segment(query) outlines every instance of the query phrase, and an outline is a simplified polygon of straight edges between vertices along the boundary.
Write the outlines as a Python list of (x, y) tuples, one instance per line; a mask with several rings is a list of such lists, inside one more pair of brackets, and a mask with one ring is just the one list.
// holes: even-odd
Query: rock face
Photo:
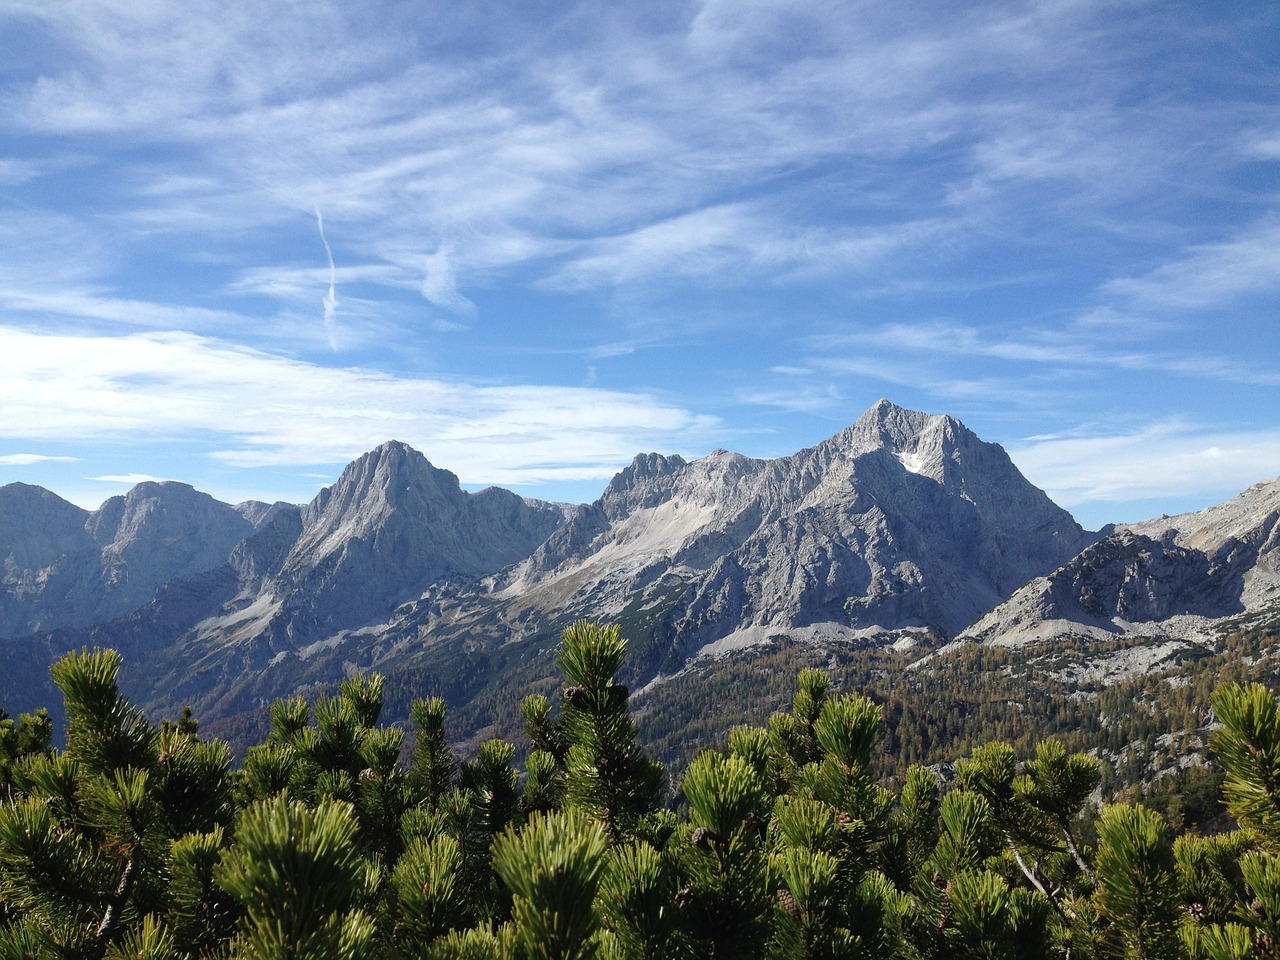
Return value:
[(87, 626), (120, 616), (145, 604), (169, 579), (190, 577), (222, 564), (230, 551), (253, 527), (239, 511), (183, 484), (147, 482), (134, 487), (127, 495), (109, 498), (97, 512), (85, 511), (40, 488), (16, 483), (0, 488), (0, 553), (3, 557), (3, 590), (0, 594), (0, 636), (16, 636), (54, 628)]
[(376, 670), (409, 686), (427, 678), (459, 705), (480, 697), (486, 689), (523, 689), (533, 670), (545, 669), (560, 629), (578, 616), (618, 621), (631, 640), (628, 683), (645, 683), (682, 670), (691, 659), (721, 654), (780, 635), (802, 640), (934, 644), (957, 637), (1004, 642), (1044, 635), (1116, 635), (1137, 625), (1209, 622), (1280, 601), (1280, 479), (1208, 511), (1134, 525), (1098, 539), (1022, 477), (999, 446), (982, 441), (954, 418), (905, 410), (881, 400), (846, 430), (793, 456), (763, 461), (720, 450), (693, 461), (654, 453), (637, 456), (592, 504), (574, 507), (527, 501), (501, 489), (464, 493), (455, 477), (401, 442), (386, 443), (349, 465), (339, 480), (308, 504), (221, 504), (181, 484), (144, 484), (90, 514), (34, 486), (0, 487), (0, 634), (13, 638), (0, 648), (0, 703), (13, 712), (15, 691), (48, 667), (34, 662), (84, 644), (117, 646), (148, 669), (121, 679), (131, 697), (165, 715), (188, 703), (210, 722), (260, 708), (275, 697), (315, 691), (354, 670)]
[(526, 561), (492, 584), (492, 599), (502, 603), (508, 623), (524, 622), (536, 611), (558, 610), (571, 615), (617, 617), (629, 608), (666, 605), (667, 660), (676, 663), (704, 648), (721, 650), (784, 633), (835, 638), (915, 631), (950, 637), (1030, 578), (1063, 563), (1093, 538), (1020, 475), (1000, 446), (981, 441), (954, 418), (907, 411), (882, 400), (841, 434), (793, 456), (763, 462), (720, 450), (696, 461), (642, 454), (611, 482), (599, 501), (582, 509)]
[(1191, 640), (1201, 638), (1220, 620), (1280, 605), (1280, 478), (1255, 485), (1234, 499), (1195, 513), (1160, 518), (1120, 527), (1051, 573), (1031, 581), (965, 631), (966, 638), (1006, 644), (1075, 636), (1105, 637), (1137, 634)]
[[(273, 614), (254, 623), (300, 638), (386, 619), (394, 605), (442, 579), (471, 580), (528, 556), (565, 518), (564, 508), (525, 501), (507, 490), (462, 491), (454, 474), (433, 467), (419, 452), (393, 440), (352, 463), (338, 481), (305, 506), (251, 502), (232, 507), (180, 483), (143, 483), (90, 513), (38, 487), (14, 483), (0, 489), (0, 550), (4, 558), (3, 592), (0, 596), (0, 636), (19, 636), (53, 629), (90, 627), (141, 609), (169, 581), (190, 579), (228, 564), (239, 585), (236, 607), (254, 605)], [(243, 629), (243, 619), (233, 612), (230, 618)]]
[[(443, 581), (470, 581), (525, 558), (565, 520), (561, 508), (524, 500), (509, 491), (491, 488), (472, 495), (462, 490), (455, 474), (433, 467), (422, 454), (393, 440), (349, 464), (338, 481), (301, 509), (281, 507), (229, 558), (242, 580), (242, 590), (223, 624), (213, 620), (203, 628), (205, 637), (242, 638), (254, 630), (301, 645), (341, 630), (385, 622), (397, 604), (420, 595), (424, 589)], [(247, 619), (240, 612), (251, 607), (255, 611)]]

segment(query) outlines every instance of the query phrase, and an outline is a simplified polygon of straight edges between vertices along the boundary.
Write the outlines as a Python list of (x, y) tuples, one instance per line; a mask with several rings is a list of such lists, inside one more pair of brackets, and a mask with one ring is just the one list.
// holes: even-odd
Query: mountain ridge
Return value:
[[(1280, 497), (1280, 481), (1264, 482), (1251, 502), (1191, 521), (1170, 517), (1099, 533), (1088, 532), (1021, 475), (1002, 447), (983, 441), (954, 417), (907, 410), (881, 400), (839, 433), (789, 456), (760, 460), (719, 449), (692, 461), (674, 454), (639, 453), (590, 505), (548, 504), (495, 488), (467, 494), (454, 476), (399, 440), (385, 442), (349, 464), (337, 481), (305, 505), (251, 502), (213, 510), (236, 538), (209, 554), (167, 544), (179, 572), (155, 585), (140, 605), (104, 619), (50, 625), (12, 612), (34, 596), (47, 608), (56, 598), (48, 583), (92, 591), (119, 559), (146, 584), (161, 578), (136, 539), (144, 533), (183, 530), (199, 500), (186, 485), (137, 488), (97, 518), (38, 488), (0, 488), (0, 555), (6, 556), (1, 614), (39, 629), (10, 636), (0, 654), (14, 664), (40, 657), (14, 646), (24, 642), (49, 654), (81, 645), (114, 645), (147, 662), (146, 675), (121, 675), (135, 698), (152, 712), (171, 713), (187, 703), (216, 724), (261, 711), (275, 697), (322, 689), (354, 671), (421, 678), (482, 721), (486, 691), (526, 685), (553, 671), (552, 652), (561, 628), (580, 616), (618, 621), (631, 640), (628, 682), (639, 688), (778, 637), (820, 644), (867, 644), (927, 652), (949, 642), (996, 642), (1027, 627), (1031, 614), (1009, 604), (1036, 583), (1052, 584), (1068, 634), (1114, 636), (1120, 612), (1182, 610), (1195, 597), (1161, 598), (1168, 571), (1223, 616), (1254, 603), (1231, 592), (1262, 580), (1247, 571), (1276, 556), (1277, 525), (1266, 504)], [(1081, 598), (1078, 568), (1123, 569), (1122, 555), (1149, 558), (1120, 610), (1097, 606), (1098, 590)], [(48, 544), (17, 522), (26, 510), (50, 515)], [(45, 578), (46, 594), (24, 592), (52, 559), (63, 565)], [(24, 680), (0, 681), (0, 703), (10, 703)], [(34, 683), (35, 665), (16, 671)]]

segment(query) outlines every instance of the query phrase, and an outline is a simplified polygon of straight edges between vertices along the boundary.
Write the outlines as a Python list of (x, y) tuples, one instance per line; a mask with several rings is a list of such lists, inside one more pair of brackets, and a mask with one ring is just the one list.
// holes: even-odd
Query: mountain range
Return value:
[(230, 736), (259, 724), (273, 698), (324, 691), (351, 672), (373, 670), (387, 677), (389, 719), (401, 719), (411, 697), (441, 694), (466, 717), (475, 737), (511, 722), (510, 693), (537, 689), (555, 674), (553, 650), (562, 627), (580, 617), (620, 622), (631, 643), (626, 679), (638, 692), (780, 638), (809, 644), (889, 646), (924, 657), (956, 644), (1010, 645), (1142, 634), (1185, 646), (1205, 643), (1220, 623), (1280, 608), (1280, 479), (1258, 484), (1227, 503), (1193, 514), (1089, 532), (1021, 475), (1000, 446), (979, 439), (955, 418), (906, 410), (882, 400), (837, 435), (788, 457), (763, 461), (720, 450), (696, 460), (654, 453), (638, 455), (590, 505), (530, 501), (498, 488), (466, 493), (457, 478), (402, 442), (387, 442), (356, 460), (309, 504), (221, 503), (185, 484), (148, 482), (87, 512), (40, 488), (16, 483), (0, 487), (0, 664), (0, 704), (12, 713), (55, 702), (46, 671), (55, 656), (81, 646), (113, 646), (126, 654), (121, 686), (143, 708), (166, 717), (189, 704), (210, 730)]

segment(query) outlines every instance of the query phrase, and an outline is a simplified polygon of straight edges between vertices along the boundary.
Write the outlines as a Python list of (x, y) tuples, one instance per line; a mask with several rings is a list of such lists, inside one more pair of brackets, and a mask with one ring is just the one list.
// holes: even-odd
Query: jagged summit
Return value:
[(871, 439), (874, 445), (882, 445), (894, 450), (914, 446), (921, 434), (931, 425), (939, 421), (955, 422), (949, 417), (902, 408), (882, 398), (874, 404), (848, 428), (839, 435)]
[(398, 511), (403, 517), (426, 516), (454, 510), (466, 497), (455, 474), (434, 467), (423, 454), (403, 442), (393, 440), (384, 443), (350, 463), (333, 485), (322, 490), (303, 510), (304, 535), (298, 546), (300, 552), (325, 554), (339, 547), (343, 540), (363, 536), (383, 525)]
[(906, 410), (882, 400), (835, 437), (787, 457), (760, 461), (720, 450), (694, 461), (648, 453), (616, 476), (600, 501), (585, 508), (500, 584), (501, 595), (518, 610), (553, 608), (608, 618), (635, 604), (652, 608), (679, 589), (665, 626), (676, 655), (758, 641), (774, 632), (819, 631), (839, 637), (909, 630), (953, 634), (1033, 575), (1048, 571), (1084, 546), (1092, 536), (1020, 475), (1001, 447), (983, 442), (953, 418)]

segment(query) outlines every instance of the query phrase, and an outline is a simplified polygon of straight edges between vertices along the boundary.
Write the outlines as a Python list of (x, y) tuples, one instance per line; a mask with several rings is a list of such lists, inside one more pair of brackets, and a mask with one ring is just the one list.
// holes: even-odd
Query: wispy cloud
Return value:
[(245, 315), (228, 310), (204, 308), (178, 303), (167, 303), (115, 297), (93, 290), (44, 291), (0, 288), (0, 302), (8, 311), (27, 313), (37, 316), (53, 316), (98, 321), (132, 327), (215, 331), (251, 327), (254, 321)]
[(42, 167), (34, 161), (0, 157), (0, 184), (16, 185), (36, 178), (42, 171)]
[[(158, 172), (138, 186), (155, 223), (207, 217), (223, 206), (227, 223), (285, 221), (321, 196), (351, 234), (344, 246), (395, 258), (416, 249), (425, 298), (452, 311), (471, 308), (456, 280), (498, 266), (538, 262), (551, 285), (574, 288), (650, 283), (663, 274), (696, 277), (745, 265), (769, 278), (781, 271), (865, 269), (926, 234), (948, 229), (954, 243), (996, 192), (1053, 179), (1083, 190), (1116, 189), (1122, 171), (1151, 171), (1161, 151), (1144, 149), (1135, 163), (1133, 125), (1107, 111), (1112, 91), (1087, 84), (1075, 65), (1088, 59), (1091, 84), (1122, 83), (1099, 59), (1104, 43), (1086, 49), (1100, 13), (1093, 3), (996, 6), (966, 13), (941, 6), (909, 23), (866, 5), (759, 3), (729, 13), (720, 3), (703, 3), (685, 26), (652, 33), (622, 14), (606, 17), (588, 44), (520, 44), (505, 52), (503, 71), (492, 71), (467, 58), (409, 61), (408, 39), (384, 32), (361, 5), (314, 4), (287, 12), (198, 3), (163, 23), (152, 10), (83, 2), (72, 13), (33, 5), (27, 10), (76, 43), (85, 58), (10, 93), (10, 106), (29, 129), (66, 133), (105, 130), (185, 145), (196, 152), (197, 168)], [(834, 163), (862, 190), (841, 212), (848, 225), (836, 231), (796, 225), (796, 214), (820, 222), (828, 212), (722, 198)], [(883, 219), (884, 204), (937, 188), (933, 170), (895, 186), (881, 175), (885, 160), (930, 156), (940, 144), (967, 161), (943, 174), (967, 199), (936, 218)], [(1017, 68), (1026, 81), (1025, 90), (980, 93), (1000, 70)], [(311, 52), (333, 35), (344, 36), (342, 57), (318, 64)], [(469, 14), (443, 12), (435, 29), (467, 35)], [(139, 79), (165, 75), (163, 86)]]
[(0, 455), (0, 465), (9, 466), (27, 466), (41, 463), (58, 462), (76, 462), (81, 458), (69, 456), (33, 454), (27, 453)]
[(93, 476), (84, 478), (91, 481), (103, 482), (120, 485), (134, 485), (145, 482), (163, 482), (165, 478), (139, 473), (131, 473), (129, 474)]
[(191, 432), (222, 438), (214, 458), (237, 467), (342, 463), (392, 437), (412, 443), (472, 483), (529, 483), (550, 479), (607, 478), (642, 448), (698, 450), (715, 420), (641, 394), (585, 388), (525, 386), (475, 386), (457, 382), (396, 377), (364, 370), (319, 367), (187, 334), (137, 335), (117, 338), (38, 335), (0, 327), (0, 402), (7, 412), (0, 436), (85, 441), (157, 438)]
[(324, 319), (324, 327), (331, 350), (337, 350), (336, 335), (336, 314), (338, 303), (336, 296), (336, 272), (331, 248), (325, 235), (323, 218), (320, 208), (316, 205), (315, 212), (318, 230), (324, 248), (328, 264), (328, 291), (323, 299)]
[(840, 404), (843, 399), (835, 385), (828, 384), (824, 386), (805, 386), (795, 389), (751, 389), (738, 391), (736, 397), (738, 402), (753, 405), (770, 407), (793, 412), (809, 412), (832, 409)]
[(1136, 301), (1186, 309), (1228, 305), (1240, 296), (1257, 293), (1280, 293), (1280, 216), (1272, 216), (1252, 224), (1229, 239), (1215, 243), (1194, 245), (1181, 258), (1156, 268), (1143, 276), (1113, 280), (1103, 288), (1106, 293), (1131, 298)]
[(1209, 491), (1231, 495), (1259, 480), (1280, 474), (1280, 430), (1219, 431), (1176, 420), (1152, 423), (1127, 432), (1035, 439), (1006, 445), (1013, 460), (1031, 481), (1042, 488), (1058, 503), (1069, 508), (1088, 502), (1111, 502), (1199, 494)]
[(424, 258), (424, 274), (420, 289), (424, 298), (434, 304), (459, 313), (474, 313), (476, 305), (458, 291), (456, 277), (450, 260), (451, 252), (447, 247), (443, 247)]
[[(1016, 368), (1018, 377), (1025, 380), (1027, 365), (1040, 366), (1049, 376), (1056, 372), (1117, 370), (1147, 371), (1204, 380), (1264, 386), (1280, 386), (1280, 369), (1261, 361), (1209, 355), (1197, 351), (1187, 356), (1170, 351), (1134, 350), (1126, 345), (1127, 334), (1121, 330), (1116, 338), (1121, 344), (1109, 343), (1094, 329), (1088, 339), (1070, 327), (1053, 331), (1027, 331), (1012, 335), (958, 322), (936, 321), (913, 324), (897, 323), (869, 326), (852, 332), (813, 337), (805, 342), (818, 352), (811, 357), (813, 366), (880, 377), (889, 380), (944, 384), (951, 380), (946, 375), (934, 380), (924, 372), (945, 366), (947, 358), (972, 357), (1003, 362)], [(894, 373), (894, 364), (879, 365), (876, 355), (910, 359), (917, 373), (914, 378)]]

